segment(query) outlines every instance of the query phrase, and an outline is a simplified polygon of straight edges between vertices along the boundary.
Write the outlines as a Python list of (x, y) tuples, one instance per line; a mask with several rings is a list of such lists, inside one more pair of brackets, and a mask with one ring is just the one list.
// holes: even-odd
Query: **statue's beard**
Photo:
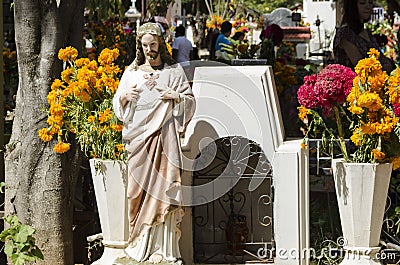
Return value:
[(146, 59), (150, 60), (154, 60), (157, 59), (158, 55), (159, 55), (159, 51), (150, 51), (145, 54), (146, 58)]

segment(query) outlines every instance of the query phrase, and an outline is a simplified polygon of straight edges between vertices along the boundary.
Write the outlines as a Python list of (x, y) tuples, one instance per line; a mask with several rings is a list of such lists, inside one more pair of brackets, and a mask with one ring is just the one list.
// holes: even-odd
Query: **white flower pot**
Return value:
[(346, 251), (345, 258), (341, 264), (375, 264), (380, 262), (376, 253), (379, 249), (379, 243), (389, 185), (392, 169), (392, 164), (386, 163), (379, 164), (359, 163), (345, 163), (340, 160), (334, 160), (332, 163), (333, 172), (338, 203), (343, 235), (342, 245)]
[(124, 256), (124, 250), (126, 247), (129, 234), (128, 212), (128, 208), (126, 192), (127, 186), (127, 167), (125, 163), (121, 161), (94, 159), (90, 159), (90, 164), (100, 221), (102, 233), (102, 243), (104, 247), (104, 251), (102, 257), (93, 263), (93, 265), (112, 265), (115, 259)]

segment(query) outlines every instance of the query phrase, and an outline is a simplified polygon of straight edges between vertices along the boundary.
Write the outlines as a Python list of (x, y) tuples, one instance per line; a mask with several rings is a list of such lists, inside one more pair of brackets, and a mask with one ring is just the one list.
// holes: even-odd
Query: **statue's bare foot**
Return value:
[(154, 263), (159, 263), (163, 260), (163, 256), (161, 254), (153, 253), (149, 258), (149, 262)]

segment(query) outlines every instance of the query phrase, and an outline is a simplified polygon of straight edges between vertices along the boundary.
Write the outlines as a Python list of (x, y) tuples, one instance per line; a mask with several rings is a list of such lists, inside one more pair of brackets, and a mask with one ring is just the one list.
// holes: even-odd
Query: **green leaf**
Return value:
[(5, 183), (4, 182), (0, 182), (0, 193), (4, 193), (5, 191), (4, 192)]
[(4, 249), (4, 253), (8, 256), (10, 257), (13, 253), (14, 247), (12, 242), (7, 242), (5, 245)]
[(3, 230), (0, 234), (0, 241), (5, 242), (7, 236), (10, 234), (8, 228), (7, 230)]
[(17, 216), (15, 215), (8, 215), (10, 216), (6, 216), (4, 219), (5, 221), (11, 225), (17, 225), (19, 222), (19, 220)]
[(28, 235), (29, 236), (33, 235), (35, 233), (35, 229), (32, 227), (28, 225), (22, 224), (20, 228), (20, 231), (22, 231)]
[(27, 228), (21, 227), (19, 232), (15, 235), (15, 241), (18, 242), (26, 242), (28, 238), (29, 234), (29, 230)]
[(36, 260), (36, 257), (31, 253), (26, 254), (22, 253), (21, 255), (24, 259), (25, 261), (32, 262)]
[(20, 254), (15, 261), (13, 259), (14, 265), (24, 265), (26, 260), (25, 260), (24, 256), (25, 256), (24, 254)]
[(39, 259), (43, 260), (44, 258), (43, 254), (39, 248), (38, 247), (34, 247), (36, 248), (33, 248), (31, 252), (32, 252), (33, 255)]

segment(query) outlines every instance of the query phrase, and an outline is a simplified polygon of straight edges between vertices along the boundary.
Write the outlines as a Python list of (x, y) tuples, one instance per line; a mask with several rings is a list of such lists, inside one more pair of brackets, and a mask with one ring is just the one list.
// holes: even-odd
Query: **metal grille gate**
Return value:
[(196, 160), (194, 168), (202, 168), (193, 172), (193, 185), (200, 185), (211, 182), (217, 178), (223, 178), (232, 179), (232, 185), (226, 188), (225, 194), (209, 203), (193, 207), (193, 227), (194, 259), (196, 263), (242, 263), (251, 261), (264, 262), (272, 262), (274, 245), (273, 236), (273, 225), (272, 202), (273, 198), (272, 175), (272, 167), (259, 145), (243, 137), (233, 136), (218, 139), (203, 149)]

